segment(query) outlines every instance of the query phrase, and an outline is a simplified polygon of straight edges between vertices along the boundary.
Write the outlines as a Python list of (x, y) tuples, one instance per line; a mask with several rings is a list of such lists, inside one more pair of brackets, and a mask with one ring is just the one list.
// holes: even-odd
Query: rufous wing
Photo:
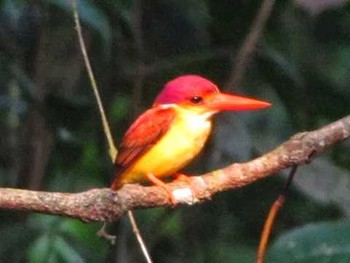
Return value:
[(126, 133), (120, 144), (118, 155), (114, 163), (115, 168), (114, 173), (114, 179), (112, 185), (112, 189), (116, 189), (121, 186), (119, 182), (122, 180), (127, 182), (127, 178), (123, 178), (123, 173), (132, 166), (164, 136), (169, 129), (175, 118), (176, 114), (175, 109), (169, 108), (156, 107), (149, 110), (142, 114), (131, 126)]

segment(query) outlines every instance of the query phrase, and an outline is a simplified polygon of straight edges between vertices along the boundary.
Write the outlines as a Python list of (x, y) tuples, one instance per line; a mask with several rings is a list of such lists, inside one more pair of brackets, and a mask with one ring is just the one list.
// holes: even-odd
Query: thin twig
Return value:
[(244, 41), (236, 56), (234, 66), (228, 81), (227, 84), (228, 87), (231, 87), (239, 85), (246, 71), (250, 56), (254, 51), (257, 43), (274, 6), (275, 0), (264, 0), (259, 10), (257, 15), (254, 20), (249, 32)]
[[(85, 64), (87, 69), (90, 80), (91, 86), (93, 90), (98, 107), (102, 122), (105, 135), (106, 136), (109, 148), (109, 153), (113, 163), (118, 152), (115, 146), (108, 121), (104, 110), (103, 105), (98, 89), (96, 82), (87, 52), (84, 40), (82, 34), (78, 11), (77, 4), (76, 0), (72, 0), (73, 13), (80, 46), (84, 59)], [(131, 223), (133, 231), (139, 243), (141, 249), (145, 258), (148, 263), (152, 263), (150, 256), (135, 219), (131, 210), (127, 213)]]
[(142, 236), (138, 227), (137, 228), (137, 223), (132, 212), (133, 211), (128, 211), (128, 214), (127, 212), (132, 228), (132, 229), (134, 233), (137, 238), (140, 245), (140, 247), (143, 253), (145, 258), (148, 263), (152, 263), (152, 259), (151, 258), (148, 250), (143, 239), (142, 240)]
[(264, 257), (266, 252), (267, 246), (273, 225), (280, 209), (281, 209), (285, 202), (286, 198), (286, 193), (296, 173), (298, 165), (294, 165), (289, 173), (287, 182), (282, 192), (275, 201), (271, 207), (265, 222), (261, 236), (261, 239), (259, 244), (257, 256), (256, 263), (263, 263), (264, 261)]
[(107, 232), (106, 227), (107, 229), (107, 222), (104, 222), (102, 228), (97, 232), (97, 236), (98, 236), (107, 240), (113, 245), (115, 244), (116, 237), (115, 235), (111, 235)]
[(106, 135), (109, 149), (109, 153), (112, 160), (114, 160), (118, 152), (113, 141), (113, 139), (106, 115), (103, 106), (99, 93), (96, 81), (93, 72), (83, 37), (79, 18), (78, 9), (76, 0), (72, 0), (73, 13), (75, 25), (79, 41), (80, 46), (86, 67), (90, 81), (97, 103), (102, 122), (103, 127), (105, 135)]

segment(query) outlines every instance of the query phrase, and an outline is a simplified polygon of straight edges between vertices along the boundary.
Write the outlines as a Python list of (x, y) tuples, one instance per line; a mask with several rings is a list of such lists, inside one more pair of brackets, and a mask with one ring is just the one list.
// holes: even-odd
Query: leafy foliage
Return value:
[(348, 221), (335, 221), (333, 222), (328, 222), (308, 225), (301, 227), (289, 232), (278, 239), (271, 248), (269, 255), (271, 262), (309, 262), (307, 263), (316, 262), (344, 262), (349, 261), (350, 257), (349, 241), (350, 235), (350, 226)]

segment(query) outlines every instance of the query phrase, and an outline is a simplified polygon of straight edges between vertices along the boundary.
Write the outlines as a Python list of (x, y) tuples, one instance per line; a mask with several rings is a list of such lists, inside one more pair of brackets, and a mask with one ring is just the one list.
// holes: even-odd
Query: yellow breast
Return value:
[(127, 179), (127, 183), (138, 182), (146, 179), (147, 173), (151, 173), (158, 178), (165, 177), (173, 174), (182, 168), (196, 156), (202, 149), (209, 135), (211, 128), (211, 122), (206, 115), (192, 112), (191, 111), (174, 106), (177, 112), (177, 116), (169, 131), (142, 157), (121, 176)]

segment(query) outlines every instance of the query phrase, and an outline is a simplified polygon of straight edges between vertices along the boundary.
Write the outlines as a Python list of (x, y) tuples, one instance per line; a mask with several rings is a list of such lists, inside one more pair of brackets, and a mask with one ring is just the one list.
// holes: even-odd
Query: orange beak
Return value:
[(218, 111), (242, 110), (252, 110), (265, 108), (271, 106), (271, 104), (267, 102), (255, 99), (230, 94), (220, 93), (216, 93), (205, 99), (207, 100), (205, 102), (205, 107), (206, 107), (211, 110)]

